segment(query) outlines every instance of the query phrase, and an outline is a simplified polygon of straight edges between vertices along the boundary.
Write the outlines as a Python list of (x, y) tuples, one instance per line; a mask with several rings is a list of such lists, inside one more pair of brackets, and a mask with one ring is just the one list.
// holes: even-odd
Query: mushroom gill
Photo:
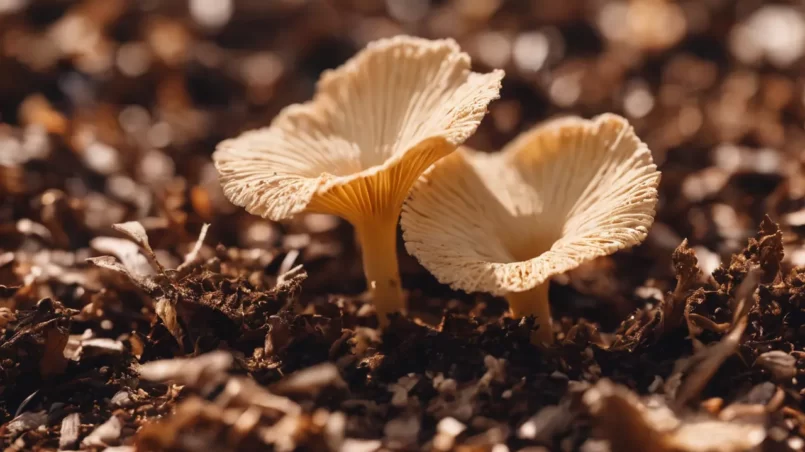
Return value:
[(513, 316), (536, 315), (539, 326), (534, 341), (550, 343), (553, 339), (548, 295), (548, 279), (590, 260), (643, 242), (654, 218), (660, 176), (649, 150), (638, 138), (626, 120), (616, 115), (606, 114), (590, 120), (573, 117), (550, 121), (521, 135), (499, 153), (488, 154), (463, 148), (439, 162), (416, 183), (403, 209), (401, 220), (407, 250), (443, 283), (467, 292), (484, 292), (507, 297)]
[(396, 252), (396, 226), (401, 206), (413, 183), (433, 163), (452, 152), (472, 134), (487, 111), (487, 104), (498, 97), (503, 72), (498, 70), (485, 74), (470, 71), (470, 59), (453, 40), (428, 40), (404, 35), (374, 42), (343, 65), (322, 75), (312, 102), (288, 106), (265, 128), (244, 133), (238, 137), (221, 142), (213, 156), (225, 194), (234, 204), (245, 207), (248, 212), (278, 221), (302, 212), (317, 212), (340, 216), (354, 225), (363, 251), (363, 267), (381, 324), (385, 323), (387, 313), (404, 308)]

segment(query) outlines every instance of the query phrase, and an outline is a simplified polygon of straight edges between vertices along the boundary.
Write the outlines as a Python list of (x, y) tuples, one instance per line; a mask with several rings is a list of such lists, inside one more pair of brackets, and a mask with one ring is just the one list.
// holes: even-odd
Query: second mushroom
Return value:
[(606, 114), (589, 121), (574, 117), (550, 121), (521, 135), (499, 153), (489, 154), (464, 148), (442, 160), (418, 181), (403, 209), (401, 221), (407, 249), (440, 281), (465, 292), (486, 292), (507, 297), (513, 316), (535, 315), (539, 326), (533, 338), (536, 343), (549, 343), (553, 341), (548, 294), (549, 279), (593, 259), (643, 242), (653, 221), (658, 198), (657, 189), (660, 177), (648, 148), (638, 138), (626, 120), (616, 115)]

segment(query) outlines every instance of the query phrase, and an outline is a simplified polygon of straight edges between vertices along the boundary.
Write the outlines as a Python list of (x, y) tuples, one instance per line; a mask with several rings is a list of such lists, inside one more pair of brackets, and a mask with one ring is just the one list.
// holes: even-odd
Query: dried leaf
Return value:
[(147, 234), (142, 224), (136, 221), (132, 221), (130, 222), (120, 223), (112, 225), (112, 229), (123, 233), (133, 240), (138, 245), (142, 247), (152, 255), (154, 254), (149, 242)]
[(215, 351), (192, 358), (184, 359), (173, 359), (154, 361), (141, 365), (138, 370), (141, 377), (147, 380), (163, 382), (171, 382), (198, 388), (206, 388), (219, 384), (228, 377), (226, 373), (233, 363), (233, 358), (230, 353), (222, 351)]
[(224, 388), (219, 398), (224, 399), (236, 404), (249, 407), (257, 407), (265, 411), (270, 411), (293, 415), (297, 415), (301, 413), (301, 409), (300, 405), (288, 398), (270, 392), (250, 379), (240, 378), (230, 378)]
[(589, 407), (601, 436), (609, 442), (610, 450), (614, 451), (653, 452), (737, 452), (753, 450), (766, 438), (766, 432), (763, 423), (748, 423), (728, 422), (702, 417), (687, 419), (678, 417), (656, 397), (645, 402), (626, 388), (603, 379), (583, 395), (583, 402)]
[(722, 334), (730, 330), (730, 323), (717, 323), (708, 317), (694, 313), (690, 313), (686, 315), (689, 327), (689, 329), (693, 335), (697, 335), (702, 330), (706, 330)]
[(744, 279), (735, 291), (734, 298), (736, 300), (733, 318), (733, 323), (736, 324), (747, 317), (749, 313), (756, 303), (756, 300), (754, 296), (759, 284), (763, 280), (761, 271), (757, 268), (751, 268), (744, 277)]
[(612, 451), (650, 451), (663, 452), (668, 450), (665, 445), (662, 437), (649, 422), (645, 413), (646, 409), (637, 396), (626, 388), (612, 383), (607, 380), (602, 380), (583, 394), (583, 401), (590, 411), (601, 436), (608, 441)]
[(152, 276), (155, 274), (154, 269), (146, 257), (140, 251), (140, 247), (128, 240), (112, 237), (97, 237), (91, 240), (90, 245), (96, 250), (102, 253), (110, 254), (117, 258), (129, 271), (141, 277)]
[(79, 358), (86, 356), (117, 355), (124, 353), (125, 349), (124, 344), (120, 341), (107, 338), (90, 338), (81, 341), (79, 348), (76, 352)]
[(289, 271), (278, 276), (276, 285), (273, 291), (278, 292), (287, 292), (287, 305), (290, 306), (295, 302), (301, 289), (302, 282), (306, 280), (308, 276), (302, 265), (298, 265)]
[(683, 318), (687, 297), (697, 284), (701, 273), (695, 253), (687, 244), (687, 238), (675, 249), (672, 255), (672, 259), (677, 282), (676, 286), (670, 297), (667, 297), (663, 304), (663, 331), (667, 332), (672, 330), (679, 326)]
[(9, 435), (13, 438), (20, 434), (30, 430), (35, 429), (47, 422), (47, 411), (39, 411), (37, 412), (26, 412), (18, 415), (6, 425), (6, 429)]
[(110, 402), (114, 405), (120, 407), (125, 407), (132, 406), (134, 403), (131, 393), (127, 390), (120, 390), (111, 398)]
[(777, 224), (771, 220), (770, 216), (766, 215), (760, 225), (759, 238), (757, 241), (758, 252), (757, 256), (759, 264), (763, 272), (762, 283), (767, 284), (773, 283), (780, 274), (781, 265), (784, 255), (784, 249), (782, 241), (782, 232)]
[(277, 287), (280, 291), (284, 287), (288, 286), (292, 284), (297, 284), (307, 278), (307, 274), (302, 265), (301, 264), (294, 267), (286, 272), (280, 274), (277, 278)]
[(202, 247), (208, 231), (210, 224), (205, 223), (202, 227), (199, 236), (192, 249), (184, 258), (183, 263), (175, 270), (180, 272), (187, 268), (195, 262)]
[(329, 386), (346, 387), (346, 383), (342, 379), (337, 367), (331, 363), (323, 363), (296, 372), (288, 376), (279, 382), (272, 386), (272, 392), (280, 394), (295, 394), (316, 393), (322, 389)]
[(59, 441), (59, 449), (67, 449), (72, 447), (78, 442), (80, 427), (80, 413), (70, 413), (62, 419)]
[(179, 323), (176, 307), (172, 300), (161, 296), (155, 303), (155, 309), (156, 313), (170, 333), (176, 340), (179, 345), (183, 344), (184, 333), (182, 328)]
[(132, 221), (130, 222), (120, 223), (112, 225), (112, 228), (126, 235), (145, 250), (148, 256), (157, 267), (161, 274), (165, 274), (165, 270), (157, 258), (151, 246), (145, 229), (142, 224), (136, 221)]
[(115, 445), (119, 442), (123, 425), (121, 421), (116, 415), (112, 415), (105, 423), (99, 426), (89, 435), (82, 440), (81, 445), (85, 447), (103, 447)]
[(292, 266), (297, 260), (302, 253), (297, 249), (290, 249), (287, 253), (283, 259), (279, 267), (278, 272), (281, 276), (281, 277), (287, 273), (289, 273), (301, 267), (301, 265), (294, 267)]
[(732, 331), (725, 336), (717, 343), (699, 351), (693, 356), (684, 360), (681, 368), (676, 370), (669, 380), (675, 380), (683, 374), (686, 374), (676, 394), (675, 406), (680, 408), (698, 396), (722, 364), (737, 350), (742, 335), (747, 325), (747, 318), (742, 318), (737, 325), (734, 325)]
[(128, 268), (116, 260), (111, 256), (100, 256), (102, 257), (90, 258), (86, 260), (96, 266), (117, 272), (126, 276), (136, 285), (143, 290), (150, 294), (156, 292), (159, 287), (152, 279), (132, 273)]
[(733, 422), (725, 422), (712, 420), (685, 424), (668, 436), (667, 443), (671, 451), (690, 452), (743, 452), (753, 450), (762, 443), (766, 436), (766, 432), (763, 424), (748, 424)]

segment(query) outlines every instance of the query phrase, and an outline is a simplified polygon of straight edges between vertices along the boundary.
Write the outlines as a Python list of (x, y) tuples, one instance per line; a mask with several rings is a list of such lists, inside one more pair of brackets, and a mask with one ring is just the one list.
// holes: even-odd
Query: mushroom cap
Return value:
[(406, 247), (439, 281), (459, 290), (487, 292), (498, 295), (529, 290), (541, 284), (554, 275), (568, 271), (587, 261), (639, 243), (644, 240), (654, 218), (660, 177), (648, 148), (638, 138), (626, 120), (616, 115), (606, 114), (590, 120), (573, 117), (550, 121), (522, 134), (499, 153), (489, 154), (463, 148), (442, 160), (420, 178), (403, 207), (401, 221)]
[(429, 40), (404, 35), (373, 42), (339, 68), (323, 72), (312, 101), (285, 107), (268, 127), (247, 132), (219, 144), (213, 156), (225, 194), (233, 204), (245, 207), (248, 212), (277, 221), (306, 210), (339, 215), (349, 220), (388, 211), (395, 216), (411, 185), (432, 163), (450, 153), (473, 133), (487, 111), (487, 104), (498, 97), (503, 71), (497, 70), (483, 75), (470, 71), (470, 59), (452, 39)]

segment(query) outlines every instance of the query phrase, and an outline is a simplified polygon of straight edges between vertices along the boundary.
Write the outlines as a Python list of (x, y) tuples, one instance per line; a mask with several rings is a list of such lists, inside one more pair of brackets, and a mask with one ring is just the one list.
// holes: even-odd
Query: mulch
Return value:
[[(805, 15), (792, 3), (711, 1), (645, 2), (629, 16), (627, 2), (565, 0), (561, 2), (313, 0), (186, 2), (104, 0), (0, 2), (0, 444), (5, 450), (210, 451), (248, 450), (369, 452), (377, 450), (488, 451), (793, 451), (805, 448), (805, 182), (802, 153), (805, 148), (805, 49), (795, 40), (774, 39), (776, 32), (805, 37)], [(564, 112), (587, 117), (610, 110), (628, 117), (652, 151), (663, 175), (656, 221), (644, 245), (594, 261), (553, 280), (550, 290), (558, 339), (554, 348), (536, 348), (529, 342), (533, 319), (509, 319), (505, 301), (488, 295), (459, 293), (439, 284), (399, 246), (401, 271), (411, 313), (392, 316), (390, 326), (380, 331), (367, 294), (352, 228), (335, 218), (310, 214), (279, 224), (251, 216), (225, 201), (210, 156), (217, 142), (268, 122), (284, 105), (309, 99), (320, 72), (342, 63), (370, 40), (399, 33), (456, 37), (481, 72), (500, 66), (507, 71), (501, 96), (468, 145), (492, 152), (535, 123)]]

